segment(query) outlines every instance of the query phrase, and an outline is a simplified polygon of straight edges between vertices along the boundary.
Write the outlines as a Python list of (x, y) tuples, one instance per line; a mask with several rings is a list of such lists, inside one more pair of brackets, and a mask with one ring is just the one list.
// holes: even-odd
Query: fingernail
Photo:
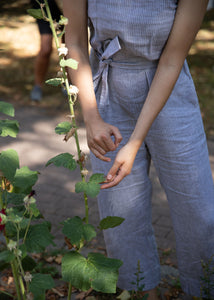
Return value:
[(112, 175), (110, 174), (107, 175), (107, 180), (111, 180), (112, 179)]

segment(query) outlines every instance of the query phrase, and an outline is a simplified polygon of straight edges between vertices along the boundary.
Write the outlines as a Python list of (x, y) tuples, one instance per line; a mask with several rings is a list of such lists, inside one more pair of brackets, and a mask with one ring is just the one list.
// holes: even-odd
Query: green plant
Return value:
[(138, 260), (137, 266), (137, 270), (134, 274), (136, 278), (136, 281), (132, 281), (131, 284), (137, 288), (130, 291), (131, 297), (130, 299), (145, 300), (148, 298), (148, 294), (141, 295), (143, 294), (143, 290), (145, 286), (144, 282), (143, 284), (144, 276), (142, 275), (143, 273), (142, 269), (141, 271), (140, 261)]
[(214, 255), (212, 255), (210, 259), (207, 262), (203, 261), (201, 262), (203, 271), (203, 275), (201, 278), (201, 296), (205, 299), (213, 300), (214, 299), (213, 295), (214, 291)]
[[(32, 189), (38, 178), (38, 172), (29, 170), (26, 166), (20, 168), (19, 158), (17, 153), (14, 149), (9, 149), (0, 153), (0, 206), (1, 210), (0, 217), (0, 229), (3, 233), (5, 238), (6, 246), (0, 253), (0, 268), (3, 269), (11, 265), (16, 288), (17, 299), (26, 299), (32, 292), (34, 295), (34, 299), (44, 298), (45, 290), (54, 286), (53, 278), (47, 274), (35, 273), (36, 261), (28, 254), (34, 252), (42, 252), (48, 245), (53, 244), (53, 238), (50, 232), (50, 224), (44, 220), (37, 207), (35, 198), (33, 197), (34, 193)], [(0, 120), (0, 135), (3, 137), (7, 136), (16, 137), (19, 127), (17, 120), (7, 120)], [(14, 117), (14, 109), (11, 104), (4, 102), (0, 102), (0, 109), (1, 113)], [(38, 289), (38, 282), (43, 282), (42, 287)]]
[[(62, 16), (58, 24), (52, 18), (47, 0), (44, 0), (44, 5), (40, 4), (41, 9), (32, 10), (28, 10), (29, 14), (36, 18), (42, 18), (49, 22), (58, 52), (60, 69), (56, 78), (49, 79), (45, 83), (55, 86), (63, 86), (66, 90), (68, 97), (68, 102), (70, 113), (70, 122), (62, 122), (55, 127), (55, 132), (61, 135), (65, 135), (64, 140), (67, 141), (74, 137), (78, 155), (76, 159), (71, 153), (62, 153), (52, 158), (47, 162), (46, 166), (53, 164), (56, 166), (62, 166), (72, 171), (79, 167), (81, 177), (81, 181), (76, 183), (75, 190), (76, 193), (83, 193), (85, 208), (85, 216), (83, 220), (77, 216), (66, 220), (62, 222), (63, 228), (62, 230), (68, 241), (70, 250), (62, 259), (62, 276), (64, 280), (69, 282), (68, 300), (71, 296), (72, 286), (84, 291), (90, 288), (106, 293), (115, 293), (118, 274), (118, 270), (122, 263), (120, 260), (110, 259), (99, 253), (89, 253), (87, 258), (80, 253), (82, 248), (96, 236), (95, 228), (89, 224), (88, 203), (88, 196), (92, 197), (96, 197), (100, 190), (100, 185), (105, 179), (104, 174), (94, 174), (87, 180), (88, 171), (85, 165), (86, 155), (81, 151), (78, 134), (78, 129), (75, 118), (74, 107), (77, 100), (78, 89), (74, 86), (70, 85), (67, 74), (67, 68), (77, 69), (78, 63), (74, 60), (70, 58), (66, 59), (68, 49), (60, 42), (65, 31), (65, 25), (69, 22), (66, 18)], [(107, 217), (99, 223), (99, 229), (103, 230), (120, 225), (125, 219), (118, 217)], [(59, 25), (64, 26), (63, 32), (56, 32)]]

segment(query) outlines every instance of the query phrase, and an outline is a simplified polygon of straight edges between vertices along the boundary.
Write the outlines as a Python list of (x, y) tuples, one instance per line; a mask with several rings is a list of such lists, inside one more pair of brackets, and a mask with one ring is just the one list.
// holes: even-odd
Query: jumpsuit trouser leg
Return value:
[[(214, 252), (214, 191), (205, 136), (198, 103), (191, 77), (185, 65), (172, 93), (166, 104), (154, 122), (145, 140), (136, 157), (131, 174), (124, 178), (120, 184), (108, 190), (102, 190), (98, 197), (99, 210), (101, 218), (111, 215), (121, 216), (126, 219), (120, 226), (113, 229), (106, 230), (104, 234), (108, 256), (123, 260), (123, 265), (120, 270), (118, 286), (127, 289), (133, 288), (131, 283), (135, 278), (134, 274), (137, 269), (137, 264), (139, 260), (144, 278), (145, 290), (151, 289), (158, 285), (160, 277), (158, 255), (151, 220), (151, 184), (148, 173), (151, 156), (168, 199), (176, 238), (176, 247), (182, 288), (188, 295), (200, 296), (200, 290), (202, 271), (201, 260), (207, 261)], [(140, 105), (132, 103), (130, 107), (122, 105), (112, 96), (111, 104), (100, 112), (102, 117), (105, 121), (118, 127), (124, 137), (120, 147), (127, 142), (134, 128), (140, 109)], [(92, 161), (93, 171), (107, 174), (116, 155), (116, 151), (109, 153), (112, 163), (101, 162), (92, 155)], [(150, 85), (154, 72), (148, 72), (147, 77)]]

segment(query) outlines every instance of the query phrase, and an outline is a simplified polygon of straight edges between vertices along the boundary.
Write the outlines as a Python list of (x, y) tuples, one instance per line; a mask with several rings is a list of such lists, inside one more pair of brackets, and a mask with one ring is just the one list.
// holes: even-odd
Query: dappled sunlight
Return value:
[(189, 55), (193, 55), (198, 53), (201, 51), (206, 51), (208, 54), (209, 52), (213, 54), (214, 48), (214, 32), (205, 29), (201, 29), (198, 33), (196, 37), (195, 41), (189, 53)]
[(32, 17), (28, 16), (23, 16), (21, 20), (4, 20), (4, 18), (0, 20), (0, 43), (3, 45), (8, 44), (7, 48), (2, 50), (13, 52), (17, 57), (24, 57), (33, 56), (37, 54), (39, 47), (40, 40), (38, 31), (37, 26), (35, 22)]

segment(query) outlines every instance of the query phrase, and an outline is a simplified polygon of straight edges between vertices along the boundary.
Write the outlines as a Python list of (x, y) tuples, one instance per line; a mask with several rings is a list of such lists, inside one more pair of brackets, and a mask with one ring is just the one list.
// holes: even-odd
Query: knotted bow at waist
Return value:
[(110, 41), (105, 41), (105, 43), (108, 43), (106, 47), (103, 52), (94, 50), (95, 55), (99, 62), (98, 69), (96, 73), (93, 77), (95, 92), (101, 84), (101, 89), (99, 103), (100, 101), (99, 107), (103, 107), (109, 104), (109, 93), (108, 82), (109, 66), (113, 67), (124, 68), (128, 68), (132, 69), (132, 68), (141, 70), (157, 66), (158, 60), (153, 61), (149, 61), (139, 57), (134, 61), (130, 61), (129, 59), (121, 61), (113, 60), (113, 55), (120, 51), (121, 47), (118, 36)]

